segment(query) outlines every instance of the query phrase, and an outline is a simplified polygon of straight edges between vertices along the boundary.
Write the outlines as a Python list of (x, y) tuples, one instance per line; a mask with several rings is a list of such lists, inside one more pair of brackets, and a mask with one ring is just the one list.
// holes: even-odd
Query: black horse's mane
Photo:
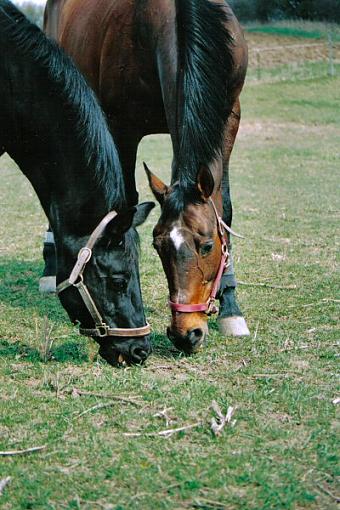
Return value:
[(232, 43), (232, 38), (225, 26), (227, 19), (224, 1), (219, 4), (213, 3), (208, 0), (176, 0), (179, 70), (178, 103), (177, 107), (178, 121), (179, 154), (177, 158), (179, 171), (177, 177), (183, 187), (192, 187), (196, 181), (198, 171), (201, 165), (209, 165), (221, 151), (224, 129), (228, 106), (227, 102), (228, 84), (230, 80), (233, 63), (230, 47)]
[(73, 62), (55, 42), (49, 39), (45, 35), (37, 26), (33, 24), (8, 0), (0, 0), (0, 29), (15, 46), (16, 50), (33, 60), (35, 65), (39, 66), (42, 71), (46, 72), (46, 78), (70, 109), (75, 120), (76, 132), (83, 148), (87, 164), (94, 169), (96, 182), (103, 188), (108, 207), (121, 209), (125, 204), (125, 196), (123, 176), (118, 154), (103, 113), (93, 92)]

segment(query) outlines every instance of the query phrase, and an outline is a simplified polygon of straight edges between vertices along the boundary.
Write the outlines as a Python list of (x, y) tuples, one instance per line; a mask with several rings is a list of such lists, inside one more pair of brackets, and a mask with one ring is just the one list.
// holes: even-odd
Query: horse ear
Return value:
[(144, 223), (151, 211), (155, 206), (155, 202), (145, 202), (136, 206), (136, 211), (133, 218), (132, 225), (133, 227), (137, 227)]
[(144, 167), (149, 183), (151, 189), (156, 199), (162, 207), (164, 200), (165, 196), (168, 192), (169, 191), (169, 187), (160, 180), (157, 176), (153, 174), (147, 166), (145, 162), (143, 162)]
[(210, 170), (207, 166), (201, 166), (198, 173), (197, 180), (197, 186), (199, 193), (200, 193), (203, 200), (207, 200), (212, 194), (214, 189), (215, 182), (212, 174)]
[(111, 241), (115, 238), (120, 239), (123, 234), (131, 227), (137, 227), (144, 222), (155, 205), (154, 202), (146, 202), (132, 207), (127, 210), (120, 213), (114, 218), (110, 221), (106, 227), (104, 232), (101, 237), (98, 241), (98, 244), (105, 245), (109, 245)]
[(105, 244), (105, 241), (112, 241), (115, 237), (119, 238), (132, 226), (135, 215), (138, 207), (134, 206), (120, 213), (108, 223), (102, 236), (100, 242)]

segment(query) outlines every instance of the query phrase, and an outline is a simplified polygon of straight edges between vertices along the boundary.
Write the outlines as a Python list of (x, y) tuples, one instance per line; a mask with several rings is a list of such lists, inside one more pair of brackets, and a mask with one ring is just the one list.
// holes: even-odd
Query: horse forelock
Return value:
[(189, 205), (198, 205), (203, 203), (200, 195), (196, 186), (180, 181), (173, 186), (172, 190), (169, 194), (164, 202), (162, 210), (162, 215), (166, 218), (175, 220), (186, 210)]
[(107, 125), (105, 117), (93, 92), (70, 58), (55, 42), (47, 38), (41, 30), (33, 24), (8, 0), (0, 0), (0, 27), (21, 54), (32, 58), (35, 65), (39, 66), (46, 78), (47, 82), (68, 106), (75, 124), (75, 134), (78, 138), (85, 157), (85, 165), (94, 169), (95, 178), (98, 184), (103, 191), (108, 207), (121, 209), (125, 204), (125, 196), (123, 176), (118, 153)]
[(219, 4), (213, 3), (208, 0), (176, 0), (179, 68), (178, 115), (178, 123), (179, 153), (177, 157), (179, 170), (182, 180), (192, 184), (196, 181), (197, 173), (200, 165), (209, 165), (221, 152), (224, 129), (227, 113), (228, 82), (231, 76), (233, 65), (233, 59), (231, 50), (232, 38), (226, 27), (228, 17), (223, 3)]

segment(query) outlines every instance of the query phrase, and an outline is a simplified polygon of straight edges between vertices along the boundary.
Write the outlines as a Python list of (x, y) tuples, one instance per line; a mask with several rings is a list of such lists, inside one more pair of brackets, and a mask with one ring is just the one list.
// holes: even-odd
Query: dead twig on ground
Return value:
[(0, 480), (0, 495), (2, 495), (3, 491), (7, 485), (8, 485), (11, 480), (11, 477), (9, 476), (5, 478)]
[(151, 366), (150, 364), (149, 368), (153, 370), (172, 370), (178, 367), (171, 365), (161, 365)]
[(267, 283), (254, 282), (250, 282), (238, 281), (238, 284), (245, 286), (263, 287), (268, 288), (283, 290), (293, 290), (297, 289), (297, 285), (287, 285), (287, 286), (271, 284)]
[(336, 503), (340, 503), (340, 496), (337, 496), (333, 494), (327, 489), (323, 486), (324, 485), (319, 484), (316, 486), (324, 493), (333, 499)]
[(78, 396), (91, 396), (99, 398), (107, 398), (116, 401), (133, 405), (137, 407), (141, 407), (142, 405), (141, 403), (136, 401), (131, 398), (120, 396), (109, 394), (99, 393), (83, 390), (81, 390), (77, 388), (73, 388), (66, 393), (68, 393), (75, 397)]
[(241, 370), (248, 366), (248, 365), (250, 362), (250, 360), (248, 359), (242, 359), (238, 365), (236, 366), (235, 370), (236, 372)]
[(165, 420), (165, 424), (167, 427), (172, 424), (175, 420), (174, 420), (170, 417), (168, 413), (172, 408), (167, 408), (165, 407), (162, 411), (158, 412), (153, 415), (155, 417), (160, 418)]
[(329, 298), (325, 298), (321, 300), (316, 302), (304, 304), (299, 304), (289, 305), (288, 308), (305, 308), (322, 305), (328, 303), (340, 303), (340, 300)]
[(42, 445), (44, 446), (33, 447), (25, 449), (19, 450), (0, 451), (0, 456), (12, 456), (25, 454), (37, 452), (47, 448), (47, 445)]
[(110, 407), (118, 403), (116, 402), (118, 401), (109, 401), (111, 402), (102, 403), (95, 405), (91, 407), (76, 415), (75, 418), (77, 418), (77, 419), (93, 411)]
[(205, 498), (200, 497), (195, 500), (195, 501), (192, 506), (194, 508), (199, 509), (206, 510), (209, 508), (213, 508), (216, 510), (226, 510), (229, 508), (226, 504), (215, 501)]
[(224, 428), (224, 427), (230, 423), (235, 410), (234, 407), (230, 406), (228, 408), (227, 413), (225, 416), (222, 412), (220, 407), (215, 400), (213, 400), (211, 406), (211, 407), (216, 414), (217, 416), (217, 420), (214, 416), (211, 420), (211, 429), (213, 433), (215, 436), (219, 436)]
[[(263, 374), (251, 374), (250, 377), (255, 378), (287, 378), (292, 376), (288, 374), (290, 373), (265, 373)], [(295, 374), (294, 372), (293, 374)]]
[(79, 504), (85, 505), (88, 507), (92, 508), (96, 506), (105, 510), (112, 510), (117, 507), (115, 506), (117, 505), (106, 503), (102, 503), (99, 501), (95, 501), (84, 499), (78, 498), (79, 502)]
[(150, 433), (146, 432), (124, 433), (122, 434), (126, 437), (164, 437), (168, 438), (177, 433), (198, 427), (198, 426), (202, 425), (202, 422), (195, 422), (197, 423), (187, 425), (180, 427), (172, 429), (163, 430), (158, 432)]

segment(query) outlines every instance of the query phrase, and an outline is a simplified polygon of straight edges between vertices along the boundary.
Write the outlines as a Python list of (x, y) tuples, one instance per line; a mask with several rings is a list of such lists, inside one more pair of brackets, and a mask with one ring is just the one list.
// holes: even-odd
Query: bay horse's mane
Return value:
[[(75, 120), (76, 132), (69, 136), (78, 136), (84, 151), (86, 164), (94, 169), (96, 182), (103, 188), (108, 207), (120, 209), (125, 205), (125, 194), (123, 176), (118, 154), (103, 113), (93, 92), (70, 58), (55, 42), (47, 38), (43, 32), (35, 25), (28, 21), (26, 17), (8, 0), (0, 0), (0, 28), (15, 45), (17, 51), (32, 58), (46, 77), (47, 83), (56, 94), (63, 98)], [(53, 101), (53, 94), (50, 99)]]
[(228, 19), (223, 0), (219, 4), (213, 3), (208, 0), (176, 0), (176, 8), (179, 66), (177, 107), (178, 123), (179, 155), (178, 154), (179, 179), (182, 186), (189, 187), (194, 185), (200, 165), (208, 165), (220, 154), (228, 106), (227, 99), (233, 61), (230, 49), (232, 38), (225, 25)]

